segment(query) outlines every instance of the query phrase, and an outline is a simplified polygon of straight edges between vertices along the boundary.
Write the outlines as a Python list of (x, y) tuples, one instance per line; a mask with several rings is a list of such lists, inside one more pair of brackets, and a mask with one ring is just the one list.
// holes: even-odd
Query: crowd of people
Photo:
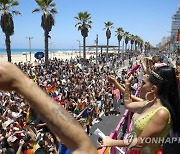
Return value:
[[(137, 60), (137, 54), (127, 53), (129, 54), (110, 55), (108, 61), (106, 61), (105, 56), (101, 58), (98, 65), (94, 63), (93, 56), (85, 62), (77, 58), (63, 61), (55, 58), (49, 61), (48, 66), (45, 66), (43, 60), (39, 60), (32, 63), (24, 63), (20, 62), (15, 64), (18, 68), (22, 70), (26, 76), (30, 79), (37, 85), (55, 101), (57, 105), (62, 107), (72, 115), (79, 123), (84, 128), (86, 128), (86, 133), (90, 134), (90, 126), (92, 126), (92, 121), (98, 122), (101, 121), (100, 112), (103, 110), (106, 116), (115, 113), (116, 115), (120, 114), (119, 109), (121, 103), (123, 102), (124, 92), (108, 80), (108, 76), (113, 75), (117, 79), (118, 83), (123, 84), (128, 77), (128, 70), (138, 63), (133, 63), (133, 56)], [(67, 152), (73, 148), (66, 149), (68, 145), (58, 133), (52, 132), (49, 128), (48, 122), (41, 112), (41, 108), (37, 111), (35, 104), (31, 105), (30, 99), (33, 103), (32, 97), (27, 99), (27, 96), (22, 95), (27, 88), (21, 87), (17, 90), (7, 91), (3, 87), (0, 93), (0, 124), (1, 128), (0, 135), (0, 153), (36, 153), (40, 152), (49, 153), (58, 153), (63, 150)], [(138, 88), (139, 78), (138, 71), (133, 72), (134, 78), (131, 91), (133, 95)], [(126, 70), (123, 70), (119, 73), (120, 68), (125, 65), (123, 61), (128, 60), (129, 63)], [(37, 92), (36, 97), (37, 100), (44, 96)], [(144, 65), (144, 70), (148, 72), (147, 65)], [(174, 54), (169, 54), (169, 57), (174, 58)], [(43, 106), (46, 108), (46, 103), (44, 102)], [(32, 93), (34, 93), (33, 88), (32, 89)], [(24, 91), (19, 93), (22, 89)]]
[[(96, 65), (92, 57), (85, 62), (77, 58), (63, 61), (64, 60), (56, 59), (50, 60), (48, 66), (45, 66), (43, 59), (36, 61), (33, 63), (22, 63), (24, 62), (15, 63), (16, 66), (24, 72), (27, 77), (33, 81), (45, 92), (56, 101), (57, 104), (65, 108), (81, 125), (89, 135), (93, 119), (95, 123), (101, 121), (100, 112), (104, 110), (106, 116), (112, 113), (119, 114), (120, 101), (122, 101), (119, 90), (111, 85), (107, 80), (107, 75), (113, 75), (117, 76), (117, 71), (123, 63), (118, 64), (120, 56), (109, 56), (109, 63), (104, 62), (104, 60), (100, 61), (100, 65)], [(67, 146), (60, 144), (60, 139), (52, 133), (47, 126), (46, 122), (41, 117), (30, 105), (24, 97), (15, 91), (5, 92), (7, 91), (1, 91), (0, 96), (1, 100), (0, 107), (1, 120), (0, 122), (1, 126), (0, 139), (0, 148), (2, 153), (16, 153), (20, 147), (23, 153), (34, 152), (42, 149), (48, 153), (57, 153)]]

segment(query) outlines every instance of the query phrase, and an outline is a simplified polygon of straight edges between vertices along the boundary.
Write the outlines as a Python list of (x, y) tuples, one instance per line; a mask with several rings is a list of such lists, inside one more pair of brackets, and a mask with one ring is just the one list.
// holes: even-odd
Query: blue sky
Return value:
[[(91, 15), (93, 23), (92, 27), (89, 31), (89, 35), (87, 39), (87, 45), (95, 45), (94, 41), (97, 33), (99, 37), (99, 44), (106, 44), (106, 39), (104, 27), (104, 22), (110, 21), (114, 23), (114, 29), (110, 30), (112, 31), (110, 42), (111, 45), (117, 45), (117, 39), (115, 35), (115, 31), (118, 27), (122, 27), (126, 31), (132, 34), (140, 36), (144, 41), (149, 41), (153, 46), (160, 42), (162, 37), (170, 35), (171, 25), (171, 17), (176, 11), (177, 4), (180, 4), (179, 0), (54, 0), (58, 12), (55, 16), (55, 25), (50, 33), (51, 37), (50, 43), (52, 41), (50, 48), (58, 49), (61, 48), (78, 48), (78, 40), (82, 41), (82, 37), (80, 33), (74, 25), (78, 22), (74, 17), (80, 12), (88, 11)], [(28, 48), (28, 41), (25, 37), (29, 36), (33, 37), (32, 42), (32, 48), (44, 48), (44, 34), (43, 30), (40, 26), (42, 12), (36, 13), (32, 13), (33, 8), (39, 8), (34, 0), (18, 0), (20, 5), (14, 9), (21, 11), (22, 16), (14, 16), (15, 32), (11, 39), (11, 48)], [(4, 34), (0, 28), (0, 48), (5, 48), (5, 44), (4, 42), (5, 38)]]

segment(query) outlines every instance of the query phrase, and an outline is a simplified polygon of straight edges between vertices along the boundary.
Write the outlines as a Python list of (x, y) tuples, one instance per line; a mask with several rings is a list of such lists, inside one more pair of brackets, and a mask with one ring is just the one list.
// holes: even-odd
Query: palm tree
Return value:
[(137, 46), (139, 38), (139, 36), (135, 35), (134, 38), (135, 42), (134, 43), (135, 47), (135, 51), (137, 51)]
[(132, 35), (130, 35), (131, 45), (131, 50), (132, 52), (133, 45), (135, 41), (135, 37), (132, 33)]
[(81, 35), (83, 36), (83, 58), (85, 61), (86, 57), (86, 38), (88, 35), (89, 30), (87, 29), (91, 28), (92, 21), (91, 20), (91, 15), (86, 11), (84, 12), (79, 12), (77, 16), (75, 17), (73, 17), (79, 21), (75, 26), (76, 27), (81, 31)]
[(106, 29), (107, 45), (106, 58), (107, 61), (108, 59), (108, 52), (109, 44), (109, 40), (111, 37), (111, 33), (110, 29), (113, 28), (114, 28), (113, 25), (113, 23), (109, 21), (104, 23), (105, 24), (105, 28), (103, 29)]
[(37, 4), (38, 4), (40, 8), (37, 8), (32, 11), (32, 13), (37, 12), (38, 12), (42, 11), (43, 13), (42, 17), (41, 18), (41, 27), (42, 27), (44, 31), (45, 43), (45, 63), (47, 67), (48, 64), (48, 38), (51, 38), (49, 34), (49, 33), (52, 29), (52, 25), (53, 27), (55, 23), (54, 16), (57, 12), (56, 7), (55, 9), (56, 4), (52, 2), (54, 1), (52, 0), (35, 0)]
[(115, 30), (118, 41), (118, 55), (120, 52), (120, 43), (122, 38), (124, 34), (124, 32), (123, 28), (117, 28), (116, 32)]
[(6, 40), (5, 38), (6, 49), (7, 53), (8, 61), (11, 62), (11, 46), (10, 35), (11, 37), (14, 33), (14, 25), (13, 18), (12, 14), (18, 15), (22, 14), (18, 11), (14, 10), (11, 9), (14, 7), (19, 5), (19, 2), (18, 1), (10, 0), (1, 0), (0, 3), (0, 12), (2, 13), (0, 22), (2, 30), (5, 34)]
[(124, 34), (125, 40), (125, 45), (126, 43), (125, 50), (126, 52), (127, 49), (127, 45), (129, 41), (130, 37), (130, 36), (129, 32), (125, 32)]
[(143, 45), (144, 41), (140, 38), (139, 39), (138, 44), (140, 48), (141, 53), (143, 50)]
[(144, 42), (145, 51), (149, 50), (148, 49), (148, 45), (149, 46), (148, 42)]

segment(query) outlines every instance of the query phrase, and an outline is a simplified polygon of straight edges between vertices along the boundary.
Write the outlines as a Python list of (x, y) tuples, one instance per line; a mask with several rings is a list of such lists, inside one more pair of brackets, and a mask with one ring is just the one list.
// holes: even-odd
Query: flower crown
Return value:
[(151, 71), (151, 74), (156, 78), (160, 80), (164, 80), (163, 79), (160, 75), (153, 71)]

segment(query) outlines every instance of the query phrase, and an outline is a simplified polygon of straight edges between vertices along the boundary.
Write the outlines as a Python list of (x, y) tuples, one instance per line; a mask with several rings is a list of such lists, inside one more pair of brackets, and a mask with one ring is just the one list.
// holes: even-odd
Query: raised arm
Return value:
[(133, 95), (131, 95), (131, 86), (130, 81), (131, 79), (129, 78), (126, 82), (123, 88), (122, 85), (120, 85), (114, 77), (110, 76), (109, 75), (108, 80), (116, 86), (124, 95), (124, 106), (128, 109), (133, 112), (135, 112), (142, 108), (147, 103), (142, 99)]
[(58, 135), (61, 139), (68, 147), (70, 149), (71, 153), (75, 154), (82, 153), (87, 154), (91, 153), (92, 154), (96, 153), (96, 150), (82, 128), (74, 118), (62, 107), (56, 103), (55, 103), (53, 99), (52, 99), (31, 80), (26, 77), (22, 71), (20, 71), (15, 65), (5, 62), (7, 63), (0, 63), (0, 89), (5, 91), (9, 91), (13, 90), (18, 92), (25, 97), (30, 104), (33, 109), (44, 119), (51, 131)]
[(147, 70), (145, 62), (145, 58), (141, 55), (140, 57), (140, 61), (142, 68), (145, 73), (147, 73)]
[[(110, 76), (108, 76), (108, 81), (116, 86), (120, 91), (121, 92), (124, 94), (125, 94), (125, 88), (123, 87), (124, 86), (119, 83), (118, 82), (115, 78), (116, 77)], [(142, 99), (133, 95), (131, 95), (132, 101), (142, 101)]]
[(25, 144), (24, 140), (21, 139), (19, 143), (19, 146), (17, 151), (16, 154), (21, 154), (22, 153), (22, 149), (24, 142)]

